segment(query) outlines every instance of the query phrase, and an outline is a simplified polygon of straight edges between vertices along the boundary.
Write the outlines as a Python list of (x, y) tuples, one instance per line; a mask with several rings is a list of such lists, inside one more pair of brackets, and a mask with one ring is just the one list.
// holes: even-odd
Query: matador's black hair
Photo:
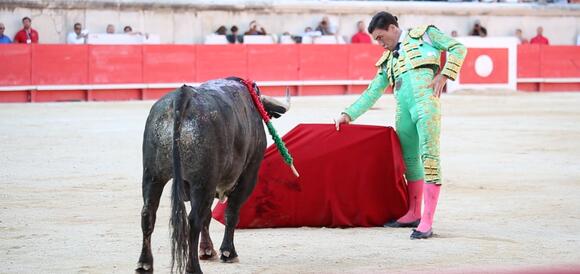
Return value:
[(376, 29), (383, 29), (387, 30), (390, 24), (394, 25), (398, 27), (398, 21), (397, 17), (387, 12), (382, 11), (374, 15), (368, 27), (368, 32), (371, 33)]

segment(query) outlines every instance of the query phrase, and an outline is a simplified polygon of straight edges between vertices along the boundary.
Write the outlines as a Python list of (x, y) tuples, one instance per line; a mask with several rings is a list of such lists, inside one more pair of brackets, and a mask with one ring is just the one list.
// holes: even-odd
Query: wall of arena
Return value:
[(550, 39), (551, 44), (564, 45), (574, 45), (580, 30), (580, 4), (559, 5), (492, 3), (420, 2), (305, 1), (222, 1), (219, 5), (206, 0), (198, 1), (174, 0), (161, 1), (143, 0), (4, 0), (0, 2), (0, 21), (6, 25), (6, 35), (13, 36), (21, 27), (21, 17), (30, 16), (33, 21), (33, 27), (40, 32), (40, 43), (64, 43), (66, 34), (71, 31), (74, 23), (79, 21), (90, 33), (104, 33), (108, 23), (115, 25), (117, 32), (121, 32), (124, 26), (129, 25), (136, 31), (158, 34), (162, 43), (189, 44), (203, 42), (205, 36), (213, 32), (221, 25), (229, 27), (236, 24), (242, 32), (246, 30), (249, 22), (255, 19), (271, 33), (280, 34), (287, 31), (293, 34), (301, 34), (306, 26), (316, 27), (323, 15), (328, 15), (341, 34), (348, 38), (355, 33), (356, 22), (361, 19), (367, 22), (376, 11), (387, 10), (399, 16), (401, 26), (408, 27), (429, 23), (434, 24), (449, 34), (454, 29), (461, 36), (467, 35), (476, 20), (488, 29), (488, 36), (511, 36), (516, 28), (521, 28), (527, 38), (533, 37), (538, 26), (544, 26), (544, 35)]

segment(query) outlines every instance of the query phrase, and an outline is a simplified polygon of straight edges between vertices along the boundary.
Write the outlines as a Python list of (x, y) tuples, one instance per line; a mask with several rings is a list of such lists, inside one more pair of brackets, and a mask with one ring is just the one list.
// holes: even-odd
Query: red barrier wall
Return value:
[(217, 78), (221, 78), (231, 76), (236, 76), (247, 79), (248, 75), (247, 57), (246, 46), (237, 44), (235, 45), (217, 45), (197, 46), (197, 74), (196, 81), (201, 82)]
[(540, 46), (541, 77), (548, 77), (561, 78), (572, 77), (580, 77), (580, 47), (576, 46)]
[(518, 46), (518, 78), (535, 78), (539, 77), (554, 78), (561, 78), (580, 77), (580, 46), (556, 46), (534, 45), (526, 44)]
[(540, 69), (540, 45), (523, 44), (518, 46), (517, 55), (517, 67), (518, 65), (517, 74), (517, 78), (533, 78), (540, 77), (541, 74)]
[(380, 57), (384, 51), (381, 47), (372, 45), (371, 47), (365, 44), (353, 44), (349, 46), (348, 71), (349, 79), (358, 80), (362, 80), (371, 79), (377, 73), (377, 69), (374, 65)]
[(299, 69), (299, 49), (298, 45), (289, 45), (282, 47), (275, 45), (247, 45), (248, 74), (248, 78), (258, 81), (287, 81), (299, 79), (298, 73)]
[[(77, 101), (87, 101), (87, 92), (83, 90), (52, 90), (50, 91), (33, 91), (34, 97), (34, 102), (59, 102), (66, 101), (64, 102)], [(0, 103), (1, 101), (1, 93), (0, 91)]]
[(7, 45), (1, 45), (0, 52), (0, 74), (0, 86), (30, 85), (32, 84), (31, 77), (31, 47), (28, 45), (11, 44)]
[(31, 65), (32, 77), (32, 82), (36, 85), (54, 85), (88, 84), (88, 47), (81, 45), (71, 45), (64, 48), (59, 45), (44, 45), (32, 44), (32, 61)]
[[(43, 45), (3, 45), (0, 54), (0, 61), (4, 64), (1, 68), (0, 86), (51, 85), (123, 84), (140, 83), (182, 83), (201, 82), (211, 79), (230, 76), (236, 76), (261, 81), (340, 80), (371, 80), (377, 70), (372, 66), (383, 50), (375, 45)], [(172, 89), (165, 88), (145, 89), (120, 89), (113, 87), (104, 90), (65, 90), (37, 91), (17, 90), (0, 92), (0, 102), (106, 100), (156, 99)], [(364, 86), (329, 85), (323, 86), (291, 86), (291, 94), (312, 95), (335, 94), (363, 91)], [(262, 87), (264, 94), (284, 95), (285, 87)]]
[(196, 47), (185, 45), (145, 45), (143, 48), (143, 83), (181, 83), (196, 82)]
[[(580, 78), (580, 46), (553, 46), (525, 44), (518, 46), (518, 80), (535, 79), (553, 79)], [(580, 91), (580, 82), (565, 82), (561, 83), (549, 82), (537, 82), (533, 80), (534, 82), (527, 81), (523, 83), (518, 83), (518, 89), (526, 91), (540, 91), (544, 92), (555, 91)]]
[(142, 83), (143, 77), (142, 73), (143, 69), (142, 46), (124, 45), (89, 45), (89, 83), (94, 84), (109, 84), (132, 83)]
[(326, 80), (349, 79), (348, 71), (349, 63), (348, 47), (337, 45), (300, 45), (300, 60), (299, 65), (300, 69), (299, 74), (299, 79), (304, 80)]
[[(376, 73), (375, 62), (380, 56), (382, 48), (371, 44), (327, 45), (45, 45), (41, 44), (31, 45), (8, 44), (0, 46), (0, 85), (5, 91), (0, 91), (0, 102), (107, 100), (157, 99), (171, 89), (167, 88), (143, 89), (120, 89), (114, 86), (107, 90), (66, 90), (44, 91), (27, 90), (25, 86), (48, 85), (70, 85), (152, 83), (181, 83), (200, 82), (219, 77), (236, 76), (261, 81), (371, 80)], [(568, 90), (580, 90), (579, 83), (566, 83), (532, 82), (528, 79), (580, 77), (580, 46), (554, 46), (520, 45), (518, 49), (518, 78), (529, 81), (518, 86), (524, 90), (537, 91)], [(301, 95), (358, 93), (365, 89), (364, 85), (335, 84), (331, 85), (292, 86), (291, 93)], [(261, 88), (266, 94), (283, 95), (285, 86)], [(6, 87), (15, 86), (14, 91)]]

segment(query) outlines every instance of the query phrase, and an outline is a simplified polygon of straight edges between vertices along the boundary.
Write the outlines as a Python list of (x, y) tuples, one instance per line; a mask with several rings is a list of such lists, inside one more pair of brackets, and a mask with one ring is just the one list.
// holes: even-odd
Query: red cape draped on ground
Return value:
[[(300, 124), (289, 132), (283, 138), (293, 158), (300, 177), (296, 178), (285, 163), (273, 144), (267, 149), (260, 169), (258, 182), (255, 189), (241, 209), (238, 228), (299, 227), (303, 226), (320, 227), (359, 227), (380, 226), (387, 221), (402, 216), (407, 210), (406, 186), (403, 175), (405, 168), (398, 138), (394, 130), (389, 127), (357, 125), (344, 125), (338, 133), (333, 124)], [(225, 204), (219, 203), (213, 211), (213, 218), (224, 224)]]

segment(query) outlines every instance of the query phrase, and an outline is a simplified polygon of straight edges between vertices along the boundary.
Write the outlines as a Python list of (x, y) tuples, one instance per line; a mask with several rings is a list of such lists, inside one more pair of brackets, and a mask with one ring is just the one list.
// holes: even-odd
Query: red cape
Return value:
[[(300, 176), (296, 178), (289, 167), (284, 162), (274, 145), (267, 148), (260, 170), (258, 182), (255, 189), (241, 209), (238, 228), (298, 227), (304, 226), (319, 227), (363, 227), (380, 226), (389, 220), (402, 216), (407, 210), (406, 185), (403, 177), (405, 169), (399, 141), (395, 131), (390, 127), (355, 125), (342, 126), (339, 133), (331, 124), (300, 124), (289, 132), (282, 138), (288, 147)], [(223, 224), (226, 204), (218, 204), (213, 211), (213, 217)]]

